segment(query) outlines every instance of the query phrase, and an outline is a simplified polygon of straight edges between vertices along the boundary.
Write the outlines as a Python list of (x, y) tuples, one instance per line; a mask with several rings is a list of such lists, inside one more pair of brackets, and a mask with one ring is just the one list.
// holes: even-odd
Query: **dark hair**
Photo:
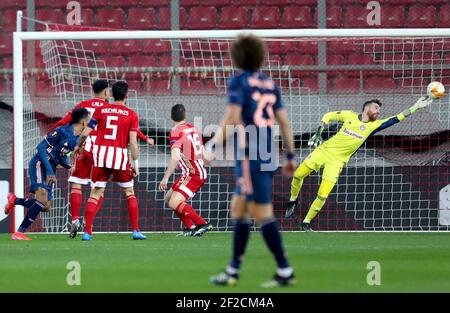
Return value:
[(124, 81), (118, 81), (112, 85), (112, 95), (115, 101), (120, 101), (124, 100), (127, 95), (128, 91), (128, 84)]
[(177, 104), (173, 106), (171, 110), (171, 119), (176, 122), (179, 122), (185, 120), (186, 115), (186, 111), (184, 106), (181, 104)]
[(72, 111), (72, 119), (70, 123), (71, 124), (76, 124), (80, 122), (83, 119), (87, 118), (89, 115), (89, 113), (87, 109), (85, 108), (77, 108)]
[(92, 85), (93, 92), (96, 94), (98, 94), (103, 91), (110, 86), (107, 80), (101, 79), (100, 80), (96, 80)]
[(257, 71), (261, 66), (266, 56), (266, 46), (264, 42), (259, 38), (253, 35), (240, 35), (232, 42), (230, 51), (233, 62), (235, 66), (241, 69), (246, 70)]
[(364, 111), (365, 107), (373, 103), (375, 103), (379, 105), (381, 108), (382, 104), (381, 101), (377, 99), (371, 99), (373, 100), (369, 100), (365, 102), (364, 102), (363, 106), (362, 111)]

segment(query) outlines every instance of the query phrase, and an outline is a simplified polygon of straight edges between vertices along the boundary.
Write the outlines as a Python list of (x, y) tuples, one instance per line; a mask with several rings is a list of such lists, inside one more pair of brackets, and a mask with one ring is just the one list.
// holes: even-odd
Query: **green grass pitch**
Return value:
[[(238, 287), (219, 287), (210, 285), (209, 276), (223, 269), (229, 260), (231, 249), (231, 233), (209, 233), (201, 238), (175, 237), (174, 233), (148, 234), (147, 241), (133, 241), (129, 234), (96, 234), (93, 242), (82, 242), (80, 236), (73, 240), (68, 239), (67, 235), (29, 235), (34, 240), (27, 242), (11, 241), (9, 235), (0, 234), (0, 292), (265, 292), (259, 286), (261, 282), (271, 277), (275, 268), (273, 259), (266, 248), (259, 233), (253, 232), (251, 236)], [(291, 263), (296, 272), (297, 282), (295, 286), (269, 291), (298, 292), (450, 292), (450, 233), (284, 233), (283, 238)], [(66, 268), (68, 261), (78, 261), (81, 266), (81, 286), (67, 286), (66, 279), (69, 272)], [(381, 267), (381, 286), (371, 286), (367, 285), (368, 261), (378, 261)]]

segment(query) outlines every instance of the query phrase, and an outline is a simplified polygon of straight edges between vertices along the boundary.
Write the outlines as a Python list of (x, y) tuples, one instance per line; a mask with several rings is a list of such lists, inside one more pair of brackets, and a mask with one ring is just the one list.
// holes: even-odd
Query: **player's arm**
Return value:
[(130, 149), (132, 161), (132, 166), (134, 178), (135, 177), (139, 175), (139, 163), (138, 159), (139, 155), (139, 150), (137, 140), (137, 131), (135, 130), (131, 130), (129, 134), (129, 139)]
[[(98, 123), (97, 118), (93, 117), (91, 117), (91, 118), (79, 137), (78, 142), (74, 150), (73, 154), (75, 159), (79, 157), (80, 156), (82, 151), (82, 147), (84, 143), (92, 131), (94, 130)], [(94, 115), (96, 114), (95, 112)]]
[(167, 189), (168, 181), (169, 179), (175, 171), (178, 163), (181, 158), (181, 151), (179, 147), (175, 147), (171, 149), (171, 159), (170, 159), (164, 176), (160, 183), (159, 188), (162, 191)]
[(67, 125), (71, 122), (72, 118), (72, 111), (68, 111), (64, 117), (54, 124), (48, 133), (50, 133), (54, 131), (58, 127)]
[(372, 135), (382, 130), (390, 127), (402, 121), (407, 117), (413, 114), (419, 110), (429, 106), (432, 102), (434, 100), (426, 97), (421, 97), (414, 105), (400, 113), (395, 116), (392, 116), (387, 118), (380, 121), (380, 125), (377, 129), (376, 128), (372, 134)]
[(308, 142), (308, 146), (312, 146), (316, 147), (321, 144), (323, 143), (322, 133), (326, 126), (332, 122), (337, 122), (341, 121), (343, 122), (351, 113), (351, 111), (332, 111), (334, 112), (329, 112), (324, 115), (321, 120), (321, 124), (318, 128), (315, 133), (310, 139)]
[(70, 165), (69, 158), (66, 156), (63, 157), (59, 160), (58, 164), (67, 169), (71, 169), (73, 167)]
[(143, 141), (152, 146), (153, 144), (154, 146), (154, 140), (151, 138), (150, 138), (143, 133), (140, 129), (138, 129), (136, 130), (137, 134), (137, 137), (142, 141)]

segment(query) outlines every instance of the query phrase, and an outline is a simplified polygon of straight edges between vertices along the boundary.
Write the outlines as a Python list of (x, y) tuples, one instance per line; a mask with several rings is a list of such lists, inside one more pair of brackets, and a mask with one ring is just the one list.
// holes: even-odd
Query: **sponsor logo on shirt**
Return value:
[(358, 139), (363, 139), (363, 136), (360, 135), (351, 131), (346, 128), (342, 131), (346, 134), (350, 136), (354, 137)]

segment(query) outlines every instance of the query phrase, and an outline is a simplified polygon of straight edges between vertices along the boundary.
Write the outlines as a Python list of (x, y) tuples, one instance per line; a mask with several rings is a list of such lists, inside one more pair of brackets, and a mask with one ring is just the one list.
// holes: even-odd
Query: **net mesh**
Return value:
[[(26, 77), (26, 86), (34, 85), (25, 95), (25, 163), (29, 161), (40, 138), (56, 120), (80, 101), (92, 97), (90, 85), (95, 78), (126, 79), (133, 89), (129, 96), (129, 106), (139, 113), (141, 130), (156, 141), (154, 148), (140, 142), (140, 158), (141, 174), (135, 181), (140, 210), (140, 228), (145, 231), (178, 230), (181, 224), (163, 202), (164, 194), (157, 189), (170, 156), (167, 134), (173, 126), (170, 120), (170, 107), (176, 103), (183, 103), (188, 109), (188, 117), (205, 135), (219, 123), (225, 109), (227, 79), (235, 73), (229, 54), (230, 39), (147, 40), (140, 42), (129, 40), (108, 41), (99, 39), (95, 41), (41, 41), (40, 46), (46, 75)], [(360, 111), (362, 102), (377, 97), (383, 102), (382, 117), (396, 114), (411, 106), (424, 92), (429, 81), (437, 80), (449, 86), (449, 37), (436, 38), (350, 38), (266, 40), (269, 54), (262, 68), (280, 88), (284, 104), (288, 111), (294, 133), (298, 161), (302, 161), (312, 150), (305, 144), (319, 124), (322, 116), (329, 111), (342, 110)], [(448, 209), (439, 202), (439, 193), (446, 184), (443, 180), (448, 177), (448, 160), (449, 101), (446, 97), (433, 103), (431, 107), (370, 138), (352, 158), (342, 172), (337, 185), (315, 222), (318, 230), (446, 230), (450, 224)], [(208, 180), (192, 201), (192, 206), (219, 230), (232, 230), (228, 209), (234, 187), (233, 160), (223, 160), (208, 169)], [(300, 196), (300, 209), (293, 218), (284, 218), (284, 210), (289, 198), (290, 182), (277, 171), (273, 185), (275, 214), (283, 230), (296, 230), (316, 195), (321, 175), (315, 173), (305, 180)], [(117, 186), (107, 187), (104, 204), (94, 224), (94, 231), (130, 231), (125, 200)], [(67, 173), (62, 168), (58, 173), (58, 189), (53, 211), (42, 215), (35, 231), (65, 231), (69, 217)], [(332, 136), (340, 125), (331, 125), (324, 136)], [(88, 189), (82, 195), (87, 199)]]

